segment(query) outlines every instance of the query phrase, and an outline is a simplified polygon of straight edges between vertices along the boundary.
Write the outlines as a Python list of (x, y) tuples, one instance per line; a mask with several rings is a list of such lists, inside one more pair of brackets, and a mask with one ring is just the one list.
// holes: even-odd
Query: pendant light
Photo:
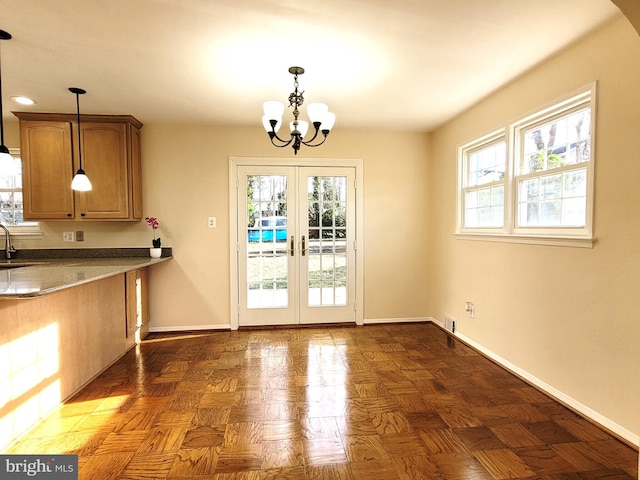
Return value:
[[(3, 113), (2, 106), (2, 93), (1, 74), (0, 70), (0, 163), (7, 163), (11, 162), (10, 165), (13, 166), (13, 159), (9, 153), (9, 149), (5, 146), (4, 141)], [(13, 37), (7, 32), (0, 29), (0, 40), (9, 40)]]
[(82, 160), (81, 134), (80, 125), (80, 118), (79, 95), (87, 93), (83, 88), (71, 87), (68, 90), (76, 95), (77, 113), (78, 148), (79, 157), (79, 167), (72, 181), (71, 188), (76, 191), (89, 191), (93, 189), (90, 181), (83, 169)]

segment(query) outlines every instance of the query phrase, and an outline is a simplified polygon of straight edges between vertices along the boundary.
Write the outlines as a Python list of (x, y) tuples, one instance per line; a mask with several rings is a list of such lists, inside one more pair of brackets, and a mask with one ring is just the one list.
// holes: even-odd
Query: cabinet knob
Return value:
[(85, 217), (86, 214), (84, 213), (79, 214), (82, 216), (80, 217)]
[(72, 217), (72, 214), (71, 213), (67, 213), (67, 217)]

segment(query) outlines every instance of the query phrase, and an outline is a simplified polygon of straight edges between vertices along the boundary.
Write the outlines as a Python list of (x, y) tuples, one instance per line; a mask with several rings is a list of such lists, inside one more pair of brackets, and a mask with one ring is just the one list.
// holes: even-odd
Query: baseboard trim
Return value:
[(434, 320), (430, 317), (411, 317), (407, 318), (384, 318), (368, 319), (364, 319), (364, 325), (383, 324), (413, 323), (425, 323)]
[(214, 324), (212, 325), (208, 325), (186, 326), (181, 325), (179, 326), (170, 326), (150, 327), (149, 332), (152, 333), (180, 332), (190, 331), (209, 330), (231, 330), (231, 324)]
[[(498, 364), (550, 396), (559, 402), (610, 432), (632, 447), (640, 448), (640, 436), (635, 434), (608, 418), (561, 391), (550, 385), (509, 361), (466, 336), (457, 332), (453, 333), (446, 331), (451, 335), (459, 339), (463, 342)], [(432, 322), (444, 329), (444, 324), (434, 319)]]

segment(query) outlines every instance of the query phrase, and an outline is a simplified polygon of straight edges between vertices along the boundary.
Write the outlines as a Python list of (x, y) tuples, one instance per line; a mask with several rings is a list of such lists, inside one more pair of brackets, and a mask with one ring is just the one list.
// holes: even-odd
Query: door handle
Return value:
[(307, 252), (306, 245), (306, 240), (304, 234), (302, 237), (302, 244), (301, 255), (304, 256), (306, 255), (306, 250)]
[(293, 258), (295, 251), (295, 241), (294, 236), (291, 236), (290, 243), (290, 248), (288, 251)]

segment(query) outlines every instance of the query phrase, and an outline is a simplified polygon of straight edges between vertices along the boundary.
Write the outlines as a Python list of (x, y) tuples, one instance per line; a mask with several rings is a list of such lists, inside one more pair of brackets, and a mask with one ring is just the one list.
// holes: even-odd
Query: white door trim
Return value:
[(363, 233), (364, 229), (363, 186), (363, 159), (317, 158), (289, 158), (267, 157), (229, 157), (229, 232), (230, 238), (229, 247), (230, 269), (229, 273), (230, 283), (230, 324), (232, 330), (237, 330), (239, 326), (239, 294), (238, 261), (239, 244), (237, 223), (238, 213), (237, 189), (239, 184), (238, 173), (238, 166), (246, 165), (275, 166), (318, 166), (351, 167), (355, 168), (356, 188), (356, 277), (356, 299), (355, 316), (357, 325), (364, 325), (364, 263), (364, 244)]

